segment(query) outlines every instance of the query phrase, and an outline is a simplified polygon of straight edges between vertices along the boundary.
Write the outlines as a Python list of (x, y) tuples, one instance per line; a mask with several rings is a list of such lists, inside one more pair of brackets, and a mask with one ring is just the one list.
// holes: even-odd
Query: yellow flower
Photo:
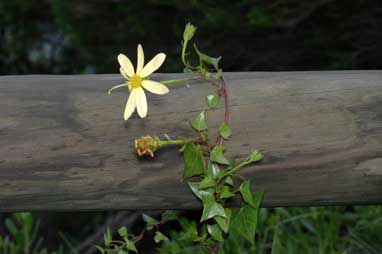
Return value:
[(139, 43), (137, 51), (137, 66), (135, 71), (131, 62), (128, 57), (123, 54), (118, 54), (118, 61), (121, 67), (120, 70), (121, 74), (126, 80), (125, 84), (118, 85), (111, 88), (108, 93), (115, 89), (123, 86), (127, 86), (129, 88), (130, 94), (128, 99), (126, 105), (124, 113), (124, 119), (128, 120), (137, 107), (138, 115), (142, 118), (146, 117), (147, 113), (147, 101), (146, 96), (144, 90), (145, 89), (152, 93), (159, 94), (165, 94), (169, 92), (169, 89), (164, 85), (158, 82), (146, 79), (150, 75), (160, 67), (164, 61), (167, 56), (163, 53), (159, 53), (150, 61), (144, 66), (144, 53), (141, 45)]

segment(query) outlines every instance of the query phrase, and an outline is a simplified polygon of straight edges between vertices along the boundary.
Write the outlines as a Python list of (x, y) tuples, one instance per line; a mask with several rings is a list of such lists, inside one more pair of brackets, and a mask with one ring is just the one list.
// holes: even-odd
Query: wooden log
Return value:
[[(154, 159), (141, 159), (136, 156), (133, 146), (133, 139), (146, 134), (161, 135), (166, 133), (173, 137), (193, 135), (189, 122), (202, 110), (206, 108), (205, 96), (214, 92), (214, 88), (202, 82), (171, 85), (169, 95), (161, 96), (147, 93), (149, 102), (149, 114), (143, 121), (135, 114), (127, 123), (122, 120), (123, 111), (128, 94), (127, 89), (120, 89), (107, 96), (106, 90), (122, 81), (120, 75), (88, 75), (66, 76), (33, 75), (29, 76), (0, 76), (0, 211), (41, 210), (167, 209), (192, 209), (201, 208), (199, 202), (181, 180), (183, 163), (176, 147), (159, 151)], [(308, 206), (382, 203), (382, 71), (326, 71), (321, 72), (247, 73), (230, 73), (226, 75), (230, 92), (232, 139), (226, 143), (228, 158), (243, 159), (255, 148), (263, 151), (264, 159), (261, 163), (245, 168), (242, 173), (253, 180), (256, 189), (265, 191), (264, 207), (289, 206)], [(221, 102), (216, 112), (207, 112), (207, 118), (212, 134), (223, 114)], [(180, 77), (184, 74), (158, 74), (152, 77), (158, 81)]]

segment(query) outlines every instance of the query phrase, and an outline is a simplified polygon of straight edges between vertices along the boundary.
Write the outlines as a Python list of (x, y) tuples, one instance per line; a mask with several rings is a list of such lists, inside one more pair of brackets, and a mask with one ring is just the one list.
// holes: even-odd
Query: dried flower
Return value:
[(147, 135), (135, 140), (135, 147), (137, 152), (139, 156), (146, 155), (148, 154), (149, 155), (152, 157), (154, 157), (154, 152), (158, 149), (160, 140), (157, 136), (152, 137), (149, 135)]

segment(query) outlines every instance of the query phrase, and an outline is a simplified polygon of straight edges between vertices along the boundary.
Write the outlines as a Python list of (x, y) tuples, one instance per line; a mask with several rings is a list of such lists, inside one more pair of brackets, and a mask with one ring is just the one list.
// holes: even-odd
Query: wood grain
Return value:
[[(205, 95), (213, 93), (214, 89), (206, 84), (199, 82), (171, 85), (169, 94), (165, 96), (149, 94), (149, 115), (144, 121), (135, 114), (127, 123), (121, 118), (128, 93), (126, 89), (120, 89), (110, 95), (105, 94), (108, 88), (123, 81), (119, 75), (94, 75), (60, 76), (34, 75), (30, 76), (0, 76), (0, 211), (46, 210), (165, 209), (197, 209), (201, 205), (181, 180), (183, 162), (176, 149), (169, 148), (158, 152), (154, 160), (137, 158), (133, 148), (133, 139), (144, 134), (183, 136), (192, 134), (189, 122), (206, 106)], [(227, 156), (241, 160), (254, 148), (262, 150), (266, 158), (259, 164), (246, 168), (241, 172), (253, 180), (257, 189), (265, 191), (264, 207), (287, 206), (308, 206), (382, 203), (382, 71), (342, 71), (336, 72), (230, 73), (226, 75), (229, 86), (233, 135), (230, 141), (226, 143), (228, 149)], [(223, 113), (221, 104), (216, 112), (207, 112), (207, 117), (212, 133), (216, 130), (217, 124)], [(162, 80), (183, 76), (182, 74), (156, 74), (153, 79)]]

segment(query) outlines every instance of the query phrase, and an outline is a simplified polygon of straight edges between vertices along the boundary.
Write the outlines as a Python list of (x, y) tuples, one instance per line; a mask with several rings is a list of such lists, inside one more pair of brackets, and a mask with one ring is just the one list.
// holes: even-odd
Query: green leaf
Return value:
[(205, 221), (216, 216), (220, 216), (226, 218), (227, 218), (227, 214), (226, 216), (223, 206), (215, 201), (211, 201), (207, 202), (203, 202), (203, 206), (204, 206), (202, 217), (200, 221), (201, 222)]
[(229, 228), (230, 222), (232, 211), (230, 208), (225, 208), (225, 212), (227, 216), (227, 218), (226, 218), (219, 216), (215, 216), (214, 219), (218, 224), (222, 230), (226, 233), (228, 232)]
[(226, 186), (223, 186), (220, 192), (220, 198), (225, 199), (235, 196), (235, 195), (232, 191), (231, 193), (230, 187)]
[(230, 231), (232, 231), (251, 242), (254, 242), (255, 232), (257, 224), (258, 216), (258, 211), (252, 207), (248, 205), (246, 205), (237, 211), (233, 212), (231, 221), (230, 226)]
[(252, 194), (250, 187), (250, 182), (251, 181), (247, 180), (243, 182), (242, 183), (240, 186), (240, 192), (245, 202), (251, 205), (252, 206), (254, 206)]
[(159, 221), (154, 218), (151, 217), (145, 214), (142, 214), (142, 217), (143, 219), (146, 223), (146, 229), (148, 230), (152, 230), (155, 225), (159, 223)]
[(255, 192), (252, 197), (252, 203), (255, 205), (253, 206), (247, 204), (238, 210), (233, 211), (231, 216), (230, 229), (229, 227), (230, 234), (237, 234), (246, 239), (252, 243), (254, 243), (254, 240), (257, 223), (258, 220), (259, 210), (263, 197), (263, 193), (259, 192)]
[(203, 142), (207, 142), (208, 140), (208, 132), (204, 131), (202, 131), (201, 133), (200, 131), (200, 136)]
[(161, 223), (165, 223), (169, 221), (177, 220), (178, 218), (178, 217), (175, 211), (171, 210), (166, 210), (165, 212), (161, 214)]
[(119, 228), (118, 233), (121, 237), (127, 237), (128, 233), (127, 229), (124, 225), (124, 227)]
[(215, 146), (211, 152), (210, 155), (210, 159), (215, 162), (222, 164), (228, 165), (230, 164), (228, 160), (224, 157), (223, 153), (224, 151), (224, 147), (220, 146)]
[(207, 98), (207, 102), (210, 109), (213, 109), (217, 106), (219, 102), (220, 96), (216, 95), (208, 95)]
[(6, 228), (7, 228), (9, 232), (12, 236), (16, 236), (17, 235), (19, 231), (12, 220), (9, 218), (8, 217), (5, 221)]
[(259, 191), (252, 193), (252, 197), (253, 199), (252, 203), (254, 208), (259, 209), (263, 200), (264, 193)]
[(220, 134), (224, 139), (228, 139), (231, 136), (232, 132), (230, 128), (229, 127), (226, 122), (222, 122), (222, 124), (220, 126), (219, 130)]
[(104, 236), (104, 245), (107, 247), (109, 247), (112, 241), (112, 236), (111, 232), (109, 228), (107, 228), (105, 233)]
[(215, 163), (211, 161), (213, 160), (209, 160), (207, 168), (207, 176), (212, 179), (216, 180), (219, 176), (221, 172), (219, 166)]
[(263, 157), (263, 156), (258, 150), (254, 150), (250, 155), (247, 160), (251, 163), (253, 162), (260, 161)]
[(193, 70), (190, 69), (186, 67), (183, 69), (184, 74), (185, 73), (193, 73)]
[(154, 237), (154, 241), (157, 243), (161, 242), (162, 241), (167, 241), (168, 239), (169, 238), (165, 236), (165, 235), (158, 231), (157, 230)]
[(205, 163), (203, 155), (201, 149), (200, 151), (200, 147), (192, 143), (190, 143), (185, 146), (184, 152), (183, 150), (184, 166), (184, 172), (183, 177), (186, 178), (197, 175), (203, 174), (205, 169)]
[(208, 127), (205, 120), (205, 115), (203, 110), (202, 112), (198, 114), (198, 115), (192, 122), (192, 126), (195, 130), (199, 131), (206, 130)]
[(100, 254), (103, 254), (107, 251), (105, 249), (98, 245), (95, 245), (96, 249), (102, 253)]
[(200, 182), (199, 187), (199, 189), (205, 189), (210, 187), (214, 187), (215, 185), (215, 181), (213, 179), (206, 177)]
[(138, 251), (135, 245), (132, 241), (127, 238), (124, 238), (124, 241), (125, 239), (127, 249), (136, 253), (138, 253)]
[(194, 43), (194, 48), (199, 57), (200, 61), (200, 62), (211, 65), (216, 69), (214, 70), (218, 71), (219, 69), (218, 64), (221, 58), (221, 56), (216, 58), (212, 57), (209, 56), (205, 54), (200, 51), (199, 50), (195, 44)]
[(199, 186), (201, 182), (188, 182), (188, 184), (193, 193), (204, 203), (212, 201), (215, 201), (214, 194), (214, 188), (200, 189), (199, 190)]
[(220, 79), (222, 77), (223, 73), (222, 74), (222, 69), (220, 69), (216, 72), (215, 77), (215, 79)]
[(231, 176), (227, 176), (225, 180), (225, 183), (231, 186), (234, 186), (233, 180)]
[(223, 241), (224, 239), (222, 233), (222, 229), (221, 231), (220, 227), (216, 224), (212, 225), (207, 225), (207, 230), (210, 235), (211, 235), (214, 240), (219, 241)]

